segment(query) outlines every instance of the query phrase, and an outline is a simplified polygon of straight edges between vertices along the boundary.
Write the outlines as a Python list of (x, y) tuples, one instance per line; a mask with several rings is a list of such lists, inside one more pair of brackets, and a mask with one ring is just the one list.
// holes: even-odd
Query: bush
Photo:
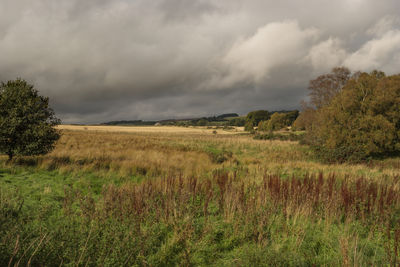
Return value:
[(350, 80), (331, 102), (330, 104), (317, 110), (315, 116), (315, 120), (308, 131), (306, 140), (314, 149), (319, 157), (328, 161), (336, 161), (340, 162), (347, 161), (359, 162), (377, 156), (400, 151), (400, 75), (387, 77), (381, 72), (375, 71), (369, 74), (363, 72), (359, 77)]

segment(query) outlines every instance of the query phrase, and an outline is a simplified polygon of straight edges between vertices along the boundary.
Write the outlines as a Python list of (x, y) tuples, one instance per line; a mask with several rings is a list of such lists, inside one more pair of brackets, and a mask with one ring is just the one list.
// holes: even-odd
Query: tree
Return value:
[(329, 161), (361, 161), (376, 156), (396, 152), (400, 152), (400, 75), (385, 77), (384, 72), (374, 71), (370, 73), (360, 73), (357, 78), (349, 80), (343, 88), (332, 100), (329, 104), (321, 108), (316, 111), (315, 120), (312, 125), (307, 134), (307, 141), (315, 150), (320, 157)]
[(56, 118), (54, 112), (49, 106), (49, 99), (39, 95), (36, 89), (25, 81), (21, 79), (17, 79), (0, 84), (0, 152), (7, 154), (10, 161), (16, 155), (36, 155), (45, 154), (51, 151), (54, 147), (55, 142), (60, 138), (60, 133), (53, 127), (61, 122)]
[(246, 131), (250, 131), (253, 130), (254, 127), (258, 125), (260, 121), (264, 121), (269, 119), (270, 118), (270, 114), (268, 111), (264, 110), (256, 110), (258, 111), (253, 111), (248, 113), (246, 117), (245, 129)]
[(299, 111), (298, 110), (294, 110), (294, 111), (279, 113), (281, 112), (276, 112), (272, 114), (269, 120), (265, 121), (261, 121), (258, 125), (258, 130), (261, 131), (273, 131), (283, 129), (283, 128), (291, 126), (298, 116), (299, 115)]
[(285, 113), (285, 122), (286, 126), (292, 126), (294, 122), (295, 122), (299, 115), (299, 111), (297, 110), (293, 110), (295, 111), (292, 111)]
[(310, 81), (308, 89), (310, 90), (309, 97), (310, 95), (310, 103), (317, 109), (322, 107), (328, 104), (331, 100), (344, 86), (351, 77), (351, 73), (349, 69), (345, 67), (337, 67), (332, 69), (331, 73), (326, 74), (318, 76), (316, 79)]
[(315, 79), (310, 81), (308, 86), (310, 101), (308, 102), (302, 101), (302, 111), (293, 125), (295, 129), (301, 130), (308, 129), (314, 119), (316, 110), (321, 108), (329, 104), (332, 99), (339, 93), (347, 82), (352, 78), (357, 78), (360, 72), (357, 72), (352, 75), (349, 69), (345, 67), (334, 67), (330, 73), (321, 75)]
[(230, 119), (228, 123), (228, 125), (235, 126), (244, 126), (246, 122), (246, 119), (242, 117), (238, 117), (236, 118)]
[(311, 128), (312, 123), (315, 119), (316, 112), (315, 108), (311, 107), (308, 102), (302, 101), (301, 106), (302, 104), (302, 110), (297, 118), (292, 125), (292, 130), (305, 130)]

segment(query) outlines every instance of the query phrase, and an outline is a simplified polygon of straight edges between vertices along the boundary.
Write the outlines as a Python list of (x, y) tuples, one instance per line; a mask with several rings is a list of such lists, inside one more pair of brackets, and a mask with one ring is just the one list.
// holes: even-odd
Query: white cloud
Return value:
[(375, 38), (366, 42), (361, 48), (350, 55), (348, 57), (344, 62), (345, 65), (354, 70), (368, 71), (373, 69), (377, 69), (382, 70), (391, 74), (400, 72), (400, 30), (389, 30), (378, 38)]
[(343, 43), (340, 39), (336, 38), (330, 38), (327, 40), (319, 43), (311, 47), (309, 54), (307, 59), (311, 61), (311, 64), (314, 70), (314, 73), (319, 74), (329, 72), (333, 67), (342, 65), (347, 55), (346, 51), (343, 47)]
[(301, 29), (297, 21), (290, 21), (276, 22), (270, 23), (258, 29), (255, 34), (247, 38), (242, 39), (235, 43), (231, 49), (227, 53), (222, 60), (224, 65), (228, 68), (228, 72), (222, 79), (220, 84), (224, 87), (231, 86), (237, 82), (246, 81), (260, 83), (269, 76), (271, 71), (275, 68), (287, 65), (287, 66), (297, 64), (306, 55), (309, 46), (318, 36), (318, 32), (315, 28)]

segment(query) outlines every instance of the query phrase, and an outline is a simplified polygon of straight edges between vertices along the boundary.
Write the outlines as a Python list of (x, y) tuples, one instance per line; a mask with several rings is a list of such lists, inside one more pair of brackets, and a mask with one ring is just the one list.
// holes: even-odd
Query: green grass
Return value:
[[(330, 222), (323, 219), (304, 216), (287, 217), (281, 212), (267, 214), (255, 212), (229, 220), (219, 211), (217, 201), (209, 204), (207, 219), (202, 212), (203, 199), (193, 200), (193, 208), (186, 211), (167, 220), (159, 219), (156, 210), (151, 210), (142, 218), (108, 217), (85, 210), (90, 208), (90, 199), (94, 199), (96, 207), (101, 207), (105, 195), (101, 193), (105, 185), (114, 184), (118, 188), (121, 183), (121, 178), (117, 176), (101, 177), (91, 173), (61, 173), (57, 171), (38, 171), (32, 168), (11, 167), (0, 169), (0, 210), (2, 221), (0, 228), (0, 265), (15, 264), (29, 264), (63, 265), (70, 266), (83, 265), (94, 266), (98, 265), (113, 266), (129, 265), (146, 266), (324, 266), (338, 266), (344, 263), (379, 266), (387, 264), (389, 260), (385, 247), (387, 243), (387, 236), (381, 230), (371, 231), (368, 226), (354, 219), (350, 224), (339, 221)], [(182, 212), (181, 208), (177, 208), (177, 213)], [(218, 188), (214, 193), (218, 196)], [(71, 197), (69, 191), (76, 196)]]

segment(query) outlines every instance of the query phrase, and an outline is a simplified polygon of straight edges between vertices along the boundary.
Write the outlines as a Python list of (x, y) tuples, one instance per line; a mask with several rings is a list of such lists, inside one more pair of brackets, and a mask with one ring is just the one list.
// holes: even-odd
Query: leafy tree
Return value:
[(10, 160), (16, 155), (38, 155), (47, 153), (53, 149), (55, 141), (59, 140), (60, 133), (53, 127), (61, 122), (56, 118), (54, 112), (49, 106), (49, 99), (39, 95), (36, 89), (25, 81), (21, 79), (17, 79), (1, 84), (0, 89), (0, 152), (7, 154)]
[(326, 74), (318, 76), (316, 79), (310, 81), (308, 89), (309, 89), (310, 103), (317, 109), (322, 107), (328, 104), (331, 100), (344, 86), (351, 77), (351, 73), (349, 69), (345, 67), (337, 67), (332, 69), (331, 73)]
[(270, 114), (268, 111), (264, 110), (256, 110), (258, 111), (253, 111), (247, 114), (246, 118), (245, 129), (247, 131), (249, 131), (253, 130), (254, 127), (258, 125), (260, 121), (264, 121), (269, 119), (270, 118)]
[(294, 129), (302, 130), (306, 129), (310, 127), (314, 119), (316, 110), (325, 106), (329, 104), (333, 97), (340, 92), (346, 83), (352, 78), (356, 78), (359, 74), (358, 72), (352, 75), (349, 69), (345, 67), (334, 67), (330, 73), (321, 75), (315, 79), (310, 81), (308, 89), (310, 101), (308, 102), (302, 101), (302, 111), (294, 124)]
[(299, 112), (296, 110), (291, 112), (279, 113), (277, 112), (273, 113), (269, 120), (265, 121), (261, 121), (258, 125), (258, 130), (263, 131), (271, 131), (283, 129), (283, 128), (291, 126), (298, 116)]
[(371, 157), (400, 151), (400, 75), (385, 77), (384, 72), (374, 71), (370, 73), (361, 73), (358, 78), (349, 80), (342, 90), (332, 100), (329, 105), (323, 107), (316, 111), (315, 120), (312, 125), (307, 134), (307, 141), (315, 150), (321, 158), (331, 161), (360, 161)]
[(274, 112), (268, 121), (261, 121), (258, 126), (258, 130), (263, 131), (270, 131), (279, 130), (287, 126), (286, 119), (286, 114), (282, 113)]

